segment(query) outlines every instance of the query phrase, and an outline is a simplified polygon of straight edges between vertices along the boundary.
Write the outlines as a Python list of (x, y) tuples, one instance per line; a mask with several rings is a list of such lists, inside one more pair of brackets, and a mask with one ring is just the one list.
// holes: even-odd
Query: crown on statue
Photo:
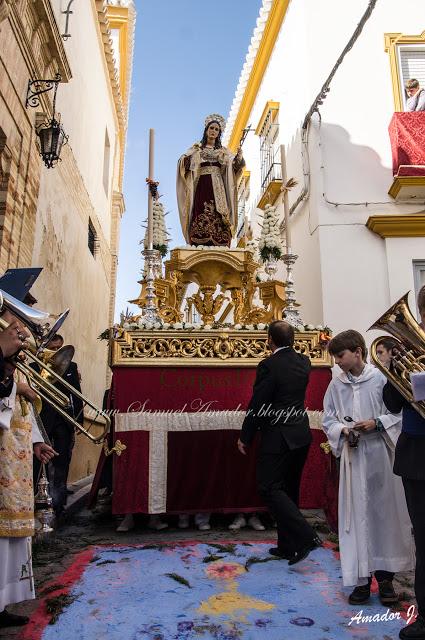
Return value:
[(206, 117), (205, 122), (205, 128), (207, 128), (211, 123), (212, 122), (217, 122), (219, 125), (222, 133), (224, 131), (226, 123), (224, 117), (218, 114), (211, 114)]

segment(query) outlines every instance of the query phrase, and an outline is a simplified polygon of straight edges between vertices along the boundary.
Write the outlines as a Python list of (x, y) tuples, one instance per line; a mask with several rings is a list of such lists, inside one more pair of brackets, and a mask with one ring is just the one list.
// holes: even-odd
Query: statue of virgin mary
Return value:
[(229, 246), (237, 224), (237, 177), (245, 165), (240, 148), (235, 156), (220, 143), (225, 124), (224, 118), (217, 114), (211, 114), (206, 118), (202, 141), (196, 143), (179, 159), (177, 174), (177, 197), (181, 224), (186, 242), (191, 245)]

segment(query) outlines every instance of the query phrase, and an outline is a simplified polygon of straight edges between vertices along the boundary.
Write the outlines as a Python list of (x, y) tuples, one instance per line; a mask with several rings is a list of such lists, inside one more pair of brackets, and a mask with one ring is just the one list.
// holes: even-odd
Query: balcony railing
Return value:
[(269, 156), (263, 156), (262, 169), (261, 174), (262, 178), (261, 189), (261, 196), (257, 205), (257, 206), (263, 210), (266, 204), (274, 204), (276, 201), (281, 190), (282, 182), (280, 155), (280, 151), (279, 147), (275, 152), (272, 147)]

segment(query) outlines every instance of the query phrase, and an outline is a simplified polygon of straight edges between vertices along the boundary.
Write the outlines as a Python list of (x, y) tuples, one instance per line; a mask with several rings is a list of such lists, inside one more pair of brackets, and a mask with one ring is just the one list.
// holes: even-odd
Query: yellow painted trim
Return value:
[[(124, 111), (127, 112), (128, 91), (127, 90), (129, 67), (129, 52), (130, 46), (128, 35), (129, 12), (127, 7), (107, 6), (107, 15), (110, 29), (117, 29), (119, 32), (119, 53), (120, 57), (119, 64), (119, 81), (122, 100), (124, 107)], [(121, 191), (123, 180), (123, 174), (125, 151), (125, 132), (121, 126), (119, 132), (120, 154), (119, 177), (119, 185)]]
[(239, 176), (237, 180), (237, 184), (238, 190), (243, 181), (244, 183), (245, 181), (245, 187), (248, 187), (250, 182), (250, 177), (251, 173), (249, 170), (243, 169)]
[(282, 184), (282, 180), (272, 180), (267, 186), (257, 205), (257, 208), (264, 209), (267, 204), (273, 205), (276, 201), (278, 197), (281, 192)]
[(243, 130), (246, 126), (256, 98), (258, 91), (269, 61), (284, 18), (289, 5), (290, 0), (273, 0), (273, 4), (269, 14), (262, 38), (241, 103), (232, 131), (229, 142), (229, 148), (234, 151), (238, 148)]
[(425, 214), (413, 214), (409, 215), (394, 215), (370, 216), (366, 224), (367, 228), (378, 235), (383, 238), (392, 237), (425, 237)]
[(389, 55), (390, 66), (393, 90), (395, 110), (396, 112), (403, 111), (403, 98), (401, 86), (401, 73), (399, 67), (397, 52), (397, 46), (402, 45), (410, 45), (414, 44), (425, 45), (425, 30), (420, 35), (404, 35), (401, 33), (388, 33), (384, 34), (385, 50)]
[(392, 184), (388, 192), (390, 196), (396, 199), (402, 187), (411, 186), (425, 186), (425, 176), (395, 176)]
[(128, 69), (128, 54), (129, 50), (128, 43), (128, 8), (121, 7), (107, 6), (107, 12), (110, 29), (117, 29), (119, 32), (119, 45), (120, 63), (119, 74), (121, 94), (124, 102), (126, 101)]
[(280, 106), (279, 102), (272, 101), (268, 101), (265, 106), (262, 115), (256, 128), (255, 134), (260, 135), (262, 129), (269, 112), (272, 111), (272, 122), (274, 122), (277, 116)]

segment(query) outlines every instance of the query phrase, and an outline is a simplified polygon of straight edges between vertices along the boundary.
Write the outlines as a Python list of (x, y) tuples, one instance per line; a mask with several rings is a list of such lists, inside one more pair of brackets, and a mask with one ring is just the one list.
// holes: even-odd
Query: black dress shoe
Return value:
[(301, 561), (307, 557), (311, 551), (317, 548), (322, 546), (321, 540), (315, 537), (312, 541), (293, 554), (288, 560), (288, 565), (291, 566)]
[(379, 582), (378, 581), (379, 592), (379, 596), (381, 603), (385, 606), (389, 606), (395, 604), (400, 600), (394, 589), (392, 581), (388, 580), (384, 580)]
[(21, 626), (25, 625), (29, 622), (29, 618), (26, 616), (22, 616), (10, 613), (4, 610), (0, 614), (0, 628), (6, 627), (17, 626)]
[(399, 633), (399, 637), (402, 640), (425, 640), (425, 617), (418, 615), (415, 621), (411, 624), (401, 629)]
[(276, 557), (283, 559), (287, 559), (287, 560), (292, 557), (289, 553), (282, 550), (278, 547), (273, 547), (269, 549), (269, 554)]
[(362, 604), (366, 602), (370, 599), (370, 584), (366, 584), (359, 586), (355, 587), (348, 599), (348, 602), (353, 605)]

